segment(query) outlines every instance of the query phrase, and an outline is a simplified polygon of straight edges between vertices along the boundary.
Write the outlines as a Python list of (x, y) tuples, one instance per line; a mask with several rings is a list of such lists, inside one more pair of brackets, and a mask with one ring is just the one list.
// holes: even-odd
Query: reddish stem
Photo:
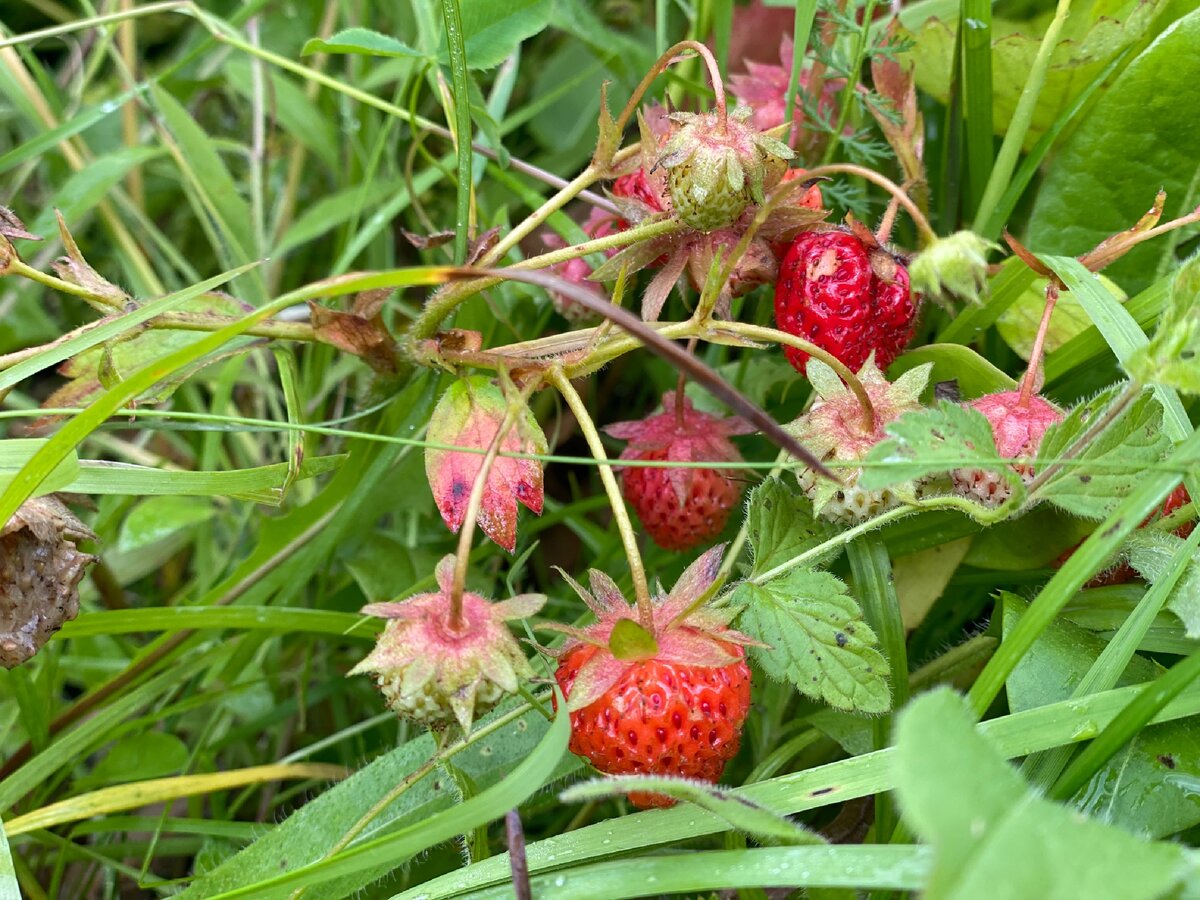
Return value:
[(1059, 295), (1058, 289), (1054, 282), (1050, 280), (1045, 288), (1046, 302), (1042, 318), (1040, 322), (1026, 372), (1021, 381), (1019, 401), (1021, 405), (1027, 404), (1035, 392), (1039, 379), (1044, 353), (1044, 346), (1053, 312)]
[(623, 131), (653, 80), (675, 61), (681, 51), (690, 49), (696, 52), (704, 61), (715, 96), (715, 102), (719, 129), (724, 132), (727, 121), (727, 109), (722, 77), (716, 59), (706, 45), (694, 40), (684, 40), (667, 49), (655, 62), (634, 91), (616, 121), (616, 127), (619, 134)]

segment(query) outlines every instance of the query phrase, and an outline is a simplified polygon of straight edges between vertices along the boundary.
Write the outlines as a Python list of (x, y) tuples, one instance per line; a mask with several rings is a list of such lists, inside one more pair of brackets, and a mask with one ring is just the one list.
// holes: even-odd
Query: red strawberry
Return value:
[[(981, 396), (967, 404), (982, 413), (990, 423), (998, 452), (1003, 457), (1036, 457), (1045, 433), (1050, 426), (1062, 420), (1063, 414), (1060, 409), (1035, 393), (1025, 397), (1019, 389)], [(1007, 482), (995, 472), (976, 469), (964, 469), (953, 472), (953, 478), (956, 489), (985, 503), (997, 505), (1007, 499), (1011, 492)], [(1025, 463), (1014, 463), (1013, 467), (1027, 484), (1033, 480), (1034, 468)]]
[[(639, 624), (631, 607), (607, 574), (591, 571), (591, 593), (572, 581), (572, 585), (596, 615), (599, 622), (583, 631), (565, 629), (576, 637), (562, 649), (556, 679), (568, 701), (572, 732), (569, 748), (605, 773), (685, 776), (715, 783), (739, 747), (741, 729), (750, 707), (751, 676), (742, 645), (752, 641), (727, 627), (736, 609), (692, 608), (716, 578), (724, 547), (717, 546), (703, 555), (684, 572), (670, 593), (654, 598), (653, 623)], [(641, 808), (673, 806), (671, 798), (645, 793), (630, 794), (630, 801)]]
[[(805, 231), (795, 238), (782, 260), (774, 298), (778, 328), (822, 347), (854, 371), (861, 367), (873, 350), (879, 368), (887, 368), (911, 338), (917, 309), (910, 287), (907, 270), (882, 250), (869, 250), (860, 239), (845, 231)], [(802, 373), (809, 355), (790, 347), (784, 349), (788, 361)]]
[[(612, 187), (612, 194), (617, 197), (638, 201), (652, 211), (662, 211), (664, 207), (662, 199), (661, 189), (654, 186), (642, 167), (632, 172), (616, 179)], [(623, 220), (618, 220), (618, 230), (625, 230), (630, 225)]]
[[(624, 493), (650, 537), (665, 550), (685, 550), (716, 538), (723, 529), (730, 512), (739, 501), (740, 487), (729, 469), (646, 467), (627, 467), (622, 474)], [(662, 413), (641, 420), (615, 423), (604, 430), (613, 436), (630, 442), (619, 457), (623, 460), (690, 462), (738, 462), (742, 458), (727, 436), (750, 433), (754, 428), (738, 417), (723, 418), (696, 411), (688, 398), (682, 396), (677, 407), (675, 391), (664, 394)]]

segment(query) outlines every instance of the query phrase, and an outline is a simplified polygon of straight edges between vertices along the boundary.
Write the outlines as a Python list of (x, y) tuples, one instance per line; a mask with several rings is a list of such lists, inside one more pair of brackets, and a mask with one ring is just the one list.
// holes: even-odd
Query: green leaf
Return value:
[[(1135, 530), (1127, 539), (1123, 550), (1130, 563), (1151, 585), (1167, 576), (1173, 565), (1173, 558), (1188, 543), (1177, 535), (1150, 528)], [(1165, 605), (1184, 623), (1187, 638), (1200, 638), (1200, 559), (1192, 558), (1169, 594)]]
[(819, 845), (827, 843), (822, 837), (754, 802), (734, 795), (730, 791), (706, 783), (679, 778), (628, 775), (610, 777), (577, 784), (562, 793), (559, 799), (565, 803), (582, 803), (635, 792), (661, 794), (679, 801), (692, 803), (722, 818), (733, 828), (754, 838), (761, 843), (772, 845)]
[(217, 512), (210, 502), (199, 502), (191, 498), (175, 496), (160, 496), (147, 499), (137, 504), (122, 522), (117, 541), (117, 549), (124, 553), (144, 547), (165, 539), (179, 531), (199, 524), (212, 518)]
[(1015, 380), (971, 348), (961, 344), (951, 343), (936, 343), (915, 348), (904, 353), (889, 369), (889, 375), (894, 378), (922, 364), (932, 362), (933, 366), (930, 376), (931, 383), (956, 381), (963, 398), (973, 398), (984, 394), (1014, 389), (1016, 384)]
[(1192, 257), (1180, 270), (1173, 281), (1168, 305), (1148, 346), (1136, 353), (1129, 363), (1130, 373), (1144, 383), (1158, 383), (1192, 395), (1200, 392), (1200, 288), (1200, 255)]
[[(754, 553), (752, 574), (759, 575), (817, 546), (834, 535), (834, 527), (824, 519), (815, 519), (810, 501), (801, 493), (777, 477), (769, 477), (751, 492), (748, 503), (747, 523), (748, 537)], [(827, 565), (839, 551), (841, 547), (831, 550), (824, 558), (813, 562), (814, 566)]]
[[(548, 23), (554, 4), (549, 0), (460, 0), (461, 18), (467, 63), (471, 69), (491, 69), (510, 57), (521, 42), (543, 30)], [(450, 59), (444, 51), (440, 61), (446, 65)]]
[(181, 773), (188, 762), (190, 752), (186, 744), (177, 736), (160, 731), (147, 731), (119, 740), (92, 769), (86, 778), (78, 779), (75, 784), (77, 788), (91, 788), (104, 784), (114, 784), (168, 776)]
[(623, 660), (651, 659), (658, 651), (658, 645), (653, 635), (642, 626), (630, 618), (622, 618), (614, 625), (607, 645), (615, 658)]
[(356, 27), (339, 31), (326, 40), (314, 38), (307, 41), (300, 52), (303, 56), (317, 53), (354, 54), (389, 57), (398, 57), (418, 60), (430, 58), (397, 39), (367, 28)]
[[(1141, 470), (1159, 461), (1171, 446), (1162, 428), (1162, 408), (1151, 392), (1146, 391), (1097, 437), (1090, 439), (1087, 447), (1042, 486), (1036, 494), (1066, 511), (1085, 518), (1102, 519), (1109, 515), (1141, 479)], [(1063, 456), (1087, 431), (1096, 418), (1103, 415), (1123, 388), (1116, 387), (1071, 410), (1062, 422), (1052, 425), (1045, 434), (1039, 452), (1040, 457), (1050, 460)]]
[[(1200, 779), (1200, 720), (1189, 718), (1147, 727), (1077, 793), (1074, 800), (1084, 812), (1134, 832), (1162, 838), (1200, 823), (1200, 804), (1196, 803), (1191, 785)], [(1018, 711), (1070, 699), (1107, 644), (1073, 623), (1060, 619), (1051, 624), (1017, 666), (1007, 681), (1007, 695), (1011, 709)], [(1141, 684), (1158, 678), (1164, 669), (1136, 654), (1114, 683), (1118, 686)], [(1004, 632), (1009, 633), (1028, 606), (1012, 595), (1004, 595)]]
[[(410, 787), (380, 809), (365, 834), (389, 833), (384, 839), (354, 841), (337, 856), (329, 857), (349, 829), (368, 811), (390, 796), (397, 785), (421, 770), (436, 750), (435, 740), (427, 734), (396, 748), (306, 804), (283, 823), (176, 896), (190, 898), (236, 895), (262, 897), (286, 896), (301, 883), (322, 882), (303, 893), (314, 898), (342, 898), (390, 872), (417, 852), (504, 814), (553, 774), (567, 742), (567, 716), (561, 716), (552, 728), (541, 715), (531, 712), (484, 736), (477, 736), (453, 758), (455, 766), (467, 773), (482, 792), (465, 803), (457, 803), (458, 789), (434, 768), (413, 779)], [(369, 864), (337, 872), (327, 870), (346, 857)], [(497, 802), (494, 792), (501, 787), (505, 796)], [(377, 851), (381, 843), (390, 848), (383, 855)], [(486, 722), (476, 727), (487, 733)]]
[(21, 895), (9, 846), (2, 822), (0, 822), (0, 900), (21, 900)]
[(904, 816), (917, 833), (935, 846), (934, 867), (923, 894), (929, 900), (983, 898), (1001, 900), (1035, 897), (1057, 900), (1084, 897), (1099, 900), (1153, 900), (1177, 883), (1188, 867), (1180, 846), (1144, 842), (1118, 829), (1079, 817), (1077, 813), (1030, 794), (1019, 774), (1004, 762), (991, 743), (976, 732), (964, 700), (950, 691), (940, 689), (917, 698), (901, 716), (897, 730), (895, 778)]
[(1024, 488), (1020, 477), (1009, 463), (1000, 459), (988, 420), (978, 411), (968, 406), (942, 401), (935, 407), (906, 413), (886, 427), (889, 437), (876, 444), (867, 455), (859, 485), (867, 489), (879, 489), (899, 482), (912, 480), (965, 467), (990, 469), (997, 472), (1012, 486), (1012, 498), (1023, 496)]
[(772, 648), (751, 648), (751, 653), (761, 670), (773, 679), (788, 681), (805, 694), (837, 708), (872, 713), (886, 712), (891, 706), (887, 661), (876, 648), (877, 637), (864, 621), (862, 610), (839, 579), (828, 573), (802, 569), (795, 569), (762, 585), (746, 581), (735, 588), (731, 602), (743, 606), (737, 626)]
[[(1179, 111), (1200, 108), (1200, 11), (1195, 11), (1174, 23), (1121, 73), (1067, 140), (1050, 165), (1036, 199), (1029, 224), (1028, 244), (1045, 253), (1076, 255), (1090, 249), (1106, 237), (1131, 227), (1149, 207), (1159, 187), (1168, 192), (1164, 221), (1194, 208), (1198, 162), (1194, 148), (1200, 145), (1200, 118)], [(1174, 247), (1192, 228), (1143, 243), (1104, 270), (1130, 294), (1143, 289), (1174, 265)]]

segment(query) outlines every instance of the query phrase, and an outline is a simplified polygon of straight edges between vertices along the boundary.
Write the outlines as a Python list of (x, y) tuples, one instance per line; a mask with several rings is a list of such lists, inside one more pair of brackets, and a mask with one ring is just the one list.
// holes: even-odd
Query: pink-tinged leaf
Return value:
[[(426, 449), (426, 474), (438, 508), (449, 529), (456, 532), (462, 527), (475, 482), (481, 471), (485, 453), (504, 421), (508, 402), (501, 390), (484, 377), (477, 376), (457, 382), (441, 398), (431, 418), (428, 434), (430, 443), (471, 448), (478, 452), (450, 450), (431, 447)], [(544, 505), (541, 461), (499, 455), (494, 461), (484, 488), (478, 523), (488, 537), (511, 553), (515, 549), (518, 502), (539, 515)], [(546, 438), (528, 408), (522, 410), (499, 443), (501, 452), (543, 454), (547, 452)]]
[(527, 618), (538, 613), (547, 601), (546, 595), (540, 594), (522, 594), (500, 602), (493, 604), (493, 612), (496, 617), (505, 620), (513, 620)]
[(456, 565), (456, 556), (453, 554), (446, 554), (439, 561), (435, 569), (435, 579), (440, 589), (443, 594), (450, 594), (453, 588), (454, 576)]
[(688, 627), (671, 629), (661, 634), (659, 638), (659, 659), (683, 665), (693, 665), (711, 667), (721, 667), (736, 661), (738, 656), (731, 652), (728, 646), (711, 637)]
[(605, 612), (611, 612), (628, 608), (629, 604), (625, 597), (611, 577), (605, 573), (592, 568), (589, 572), (590, 584), (598, 605)]
[(629, 668), (632, 663), (618, 660), (605, 650), (595, 653), (580, 669), (571, 688), (568, 704), (568, 712), (575, 712), (588, 706), (597, 700), (615, 685)]
[(670, 593), (661, 605), (661, 619), (665, 622), (669, 622), (691, 605), (714, 583), (722, 561), (726, 544), (722, 543), (711, 548), (689, 565), (676, 582)]

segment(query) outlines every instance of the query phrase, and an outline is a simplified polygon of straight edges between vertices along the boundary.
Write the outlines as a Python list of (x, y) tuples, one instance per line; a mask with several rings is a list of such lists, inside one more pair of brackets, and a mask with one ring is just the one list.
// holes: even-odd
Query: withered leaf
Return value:
[(332, 310), (309, 300), (312, 326), (318, 340), (360, 357), (377, 372), (391, 374), (396, 371), (396, 349), (395, 342), (378, 313), (369, 319), (355, 313)]
[(97, 538), (56, 496), (48, 495), (26, 501), (0, 531), (0, 665), (10, 669), (31, 658), (65, 622), (75, 618), (79, 610), (78, 585), (88, 564), (94, 561), (94, 557), (78, 551), (74, 541)]

